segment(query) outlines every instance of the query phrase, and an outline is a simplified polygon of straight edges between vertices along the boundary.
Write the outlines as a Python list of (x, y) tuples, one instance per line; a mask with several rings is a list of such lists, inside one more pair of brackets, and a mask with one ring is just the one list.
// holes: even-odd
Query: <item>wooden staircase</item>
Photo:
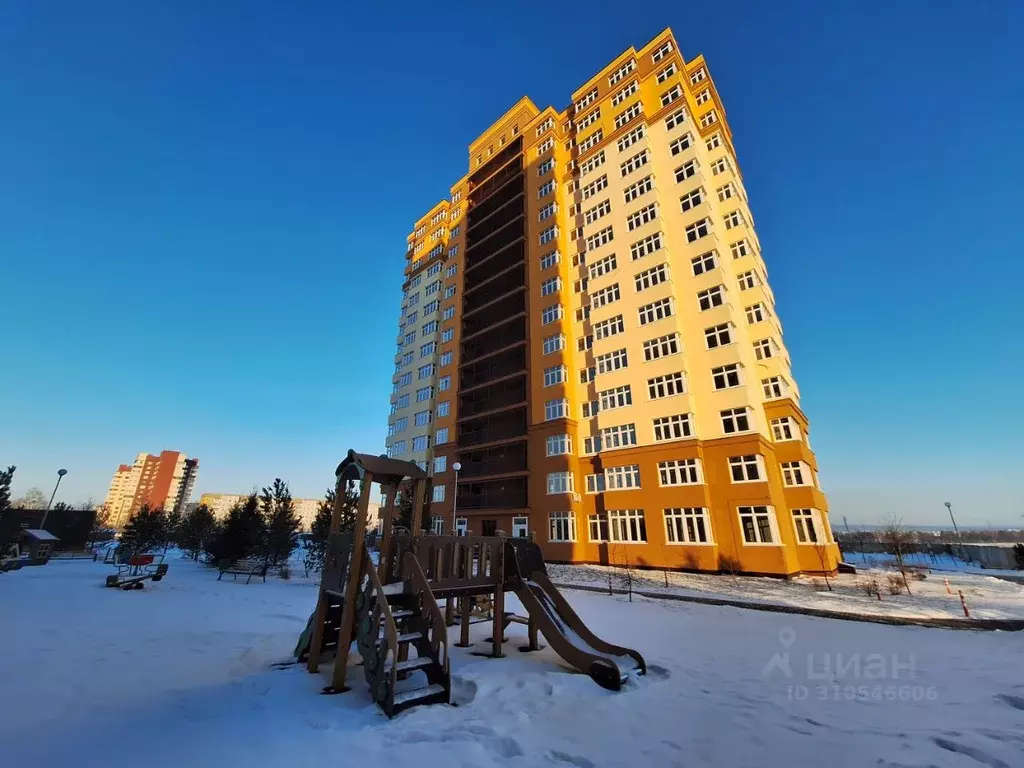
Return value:
[(374, 699), (390, 718), (405, 709), (423, 704), (449, 703), (451, 690), (447, 632), (444, 616), (437, 604), (421, 567), (412, 553), (407, 553), (403, 561), (402, 580), (383, 586), (368, 556), (363, 558), (365, 565), (360, 591), (355, 598), (356, 641), (363, 663), (364, 673)]

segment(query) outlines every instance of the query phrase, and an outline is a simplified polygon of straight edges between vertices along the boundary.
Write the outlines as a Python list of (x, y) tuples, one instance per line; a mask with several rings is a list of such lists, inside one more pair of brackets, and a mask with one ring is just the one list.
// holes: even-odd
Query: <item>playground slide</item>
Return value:
[(631, 673), (646, 674), (646, 664), (641, 655), (634, 650), (613, 645), (596, 637), (573, 610), (565, 598), (551, 582), (544, 570), (535, 570), (521, 578), (515, 593), (550, 645), (563, 659), (582, 672), (588, 674), (601, 686), (610, 690), (618, 690)]

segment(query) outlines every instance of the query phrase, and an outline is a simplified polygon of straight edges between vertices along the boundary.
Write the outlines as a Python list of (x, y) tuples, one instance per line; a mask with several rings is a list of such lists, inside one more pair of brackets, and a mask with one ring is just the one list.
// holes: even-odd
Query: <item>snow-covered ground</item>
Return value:
[[(6, 766), (322, 766), (326, 765), (425, 766), (775, 766), (1019, 766), (1024, 764), (1024, 681), (1021, 674), (1021, 635), (873, 625), (682, 603), (569, 591), (567, 597), (598, 636), (642, 651), (652, 672), (616, 694), (567, 668), (548, 648), (536, 654), (518, 654), (526, 628), (511, 626), (507, 658), (493, 661), (455, 649), (452, 663), (457, 707), (420, 707), (389, 722), (369, 699), (359, 669), (352, 669), (353, 691), (339, 696), (318, 695), (326, 680), (297, 666), (276, 670), (272, 664), (287, 660), (314, 602), (316, 589), (309, 581), (216, 582), (216, 573), (173, 557), (166, 581), (127, 593), (100, 586), (109, 567), (90, 562), (59, 562), (0, 576), (0, 753)], [(488, 626), (473, 627), (479, 651)]]
[[(962, 590), (972, 618), (995, 619), (1024, 619), (1024, 584), (1011, 582), (981, 573), (961, 572), (923, 572), (924, 580), (910, 579), (911, 594), (890, 595), (889, 578), (899, 573), (880, 557), (870, 568), (860, 568), (857, 575), (842, 574), (826, 583), (824, 578), (799, 577), (788, 581), (775, 578), (637, 570), (632, 570), (633, 590), (814, 608), (852, 613), (907, 617), (963, 618), (963, 613), (958, 593)], [(610, 580), (614, 589), (626, 589), (626, 573), (622, 568), (603, 566), (567, 566), (548, 564), (548, 573), (555, 583), (607, 588)], [(881, 588), (881, 600), (865, 591), (865, 586), (873, 579)]]

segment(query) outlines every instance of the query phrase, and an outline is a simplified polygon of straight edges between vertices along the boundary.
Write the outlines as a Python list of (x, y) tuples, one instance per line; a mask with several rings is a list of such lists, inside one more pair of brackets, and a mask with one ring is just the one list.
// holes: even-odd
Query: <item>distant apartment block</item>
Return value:
[(102, 508), (110, 515), (110, 526), (117, 528), (123, 527), (143, 504), (156, 508), (162, 508), (169, 512), (182, 511), (191, 498), (198, 472), (199, 459), (189, 458), (177, 451), (163, 451), (158, 455), (139, 453), (131, 465), (121, 464), (115, 472)]
[[(223, 520), (234, 505), (242, 503), (249, 494), (237, 494), (203, 493), (199, 500), (199, 505), (205, 505), (211, 510), (216, 520)], [(298, 498), (293, 500), (295, 511), (301, 522), (301, 531), (306, 532), (310, 531), (322, 499)], [(376, 528), (379, 517), (378, 513), (379, 505), (371, 501), (369, 505), (368, 516), (369, 520), (368, 525), (371, 529)]]

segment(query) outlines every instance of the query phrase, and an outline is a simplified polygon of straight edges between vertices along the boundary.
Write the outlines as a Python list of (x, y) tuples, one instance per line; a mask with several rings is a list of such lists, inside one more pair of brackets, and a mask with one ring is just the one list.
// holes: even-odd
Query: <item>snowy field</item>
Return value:
[[(823, 577), (800, 577), (789, 580), (775, 578), (637, 570), (632, 571), (633, 590), (814, 608), (851, 613), (906, 617), (963, 618), (963, 613), (958, 592), (963, 591), (971, 617), (982, 619), (1024, 619), (1024, 584), (993, 577), (987, 572), (956, 570), (923, 572), (924, 579), (910, 579), (911, 594), (890, 594), (889, 577), (898, 575), (895, 567), (887, 565), (891, 557), (877, 556), (866, 567), (859, 562), (857, 575), (842, 574), (826, 583)], [(614, 589), (626, 589), (626, 574), (622, 568), (605, 566), (564, 566), (548, 564), (551, 580), (560, 585), (573, 584), (604, 588), (611, 584)], [(873, 578), (881, 588), (881, 600), (865, 591), (865, 585)]]
[[(1024, 765), (1024, 678), (1020, 659), (1024, 634), (967, 632), (854, 623), (682, 603), (568, 591), (566, 596), (599, 637), (641, 650), (652, 672), (618, 694), (602, 690), (587, 677), (570, 671), (548, 648), (536, 654), (518, 654), (526, 628), (511, 626), (506, 659), (491, 660), (454, 648), (452, 667), (457, 707), (420, 707), (388, 721), (368, 698), (359, 669), (352, 668), (353, 691), (339, 696), (318, 696), (326, 677), (308, 675), (302, 667), (272, 668), (287, 659), (314, 603), (316, 588), (306, 580), (216, 581), (217, 573), (173, 558), (167, 580), (134, 593), (100, 587), (109, 566), (85, 561), (55, 563), (0, 576), (0, 752), (10, 766), (318, 766), (331, 765), (420, 766), (629, 766), (1014, 766)], [(488, 625), (476, 625), (473, 634), (481, 651)]]

